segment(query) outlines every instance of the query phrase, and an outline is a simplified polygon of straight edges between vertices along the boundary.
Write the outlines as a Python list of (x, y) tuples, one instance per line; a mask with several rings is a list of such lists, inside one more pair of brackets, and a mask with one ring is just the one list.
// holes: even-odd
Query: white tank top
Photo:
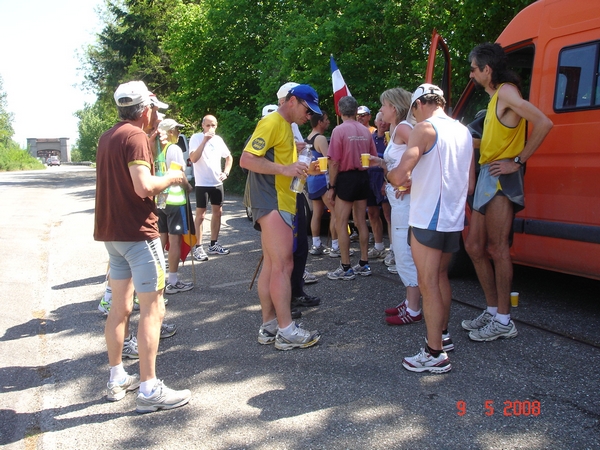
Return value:
[(419, 228), (444, 232), (450, 232), (461, 231), (464, 227), (465, 206), (468, 188), (470, 166), (473, 152), (472, 138), (467, 128), (463, 125), (444, 114), (434, 116), (426, 120), (434, 127), (436, 134), (436, 141), (431, 149), (426, 150), (413, 170), (411, 191), (412, 195), (409, 219), (409, 225)]

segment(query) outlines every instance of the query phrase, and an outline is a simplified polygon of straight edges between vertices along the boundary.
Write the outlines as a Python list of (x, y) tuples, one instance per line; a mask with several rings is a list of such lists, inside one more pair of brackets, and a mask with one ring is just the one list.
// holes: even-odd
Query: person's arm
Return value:
[(297, 161), (289, 165), (284, 165), (269, 161), (264, 157), (255, 155), (249, 152), (243, 151), (240, 160), (240, 166), (252, 172), (270, 175), (282, 175), (290, 177), (300, 176), (304, 176), (308, 166), (304, 163)]
[(190, 159), (194, 164), (200, 159), (203, 153), (205, 147), (209, 140), (215, 136), (213, 129), (209, 133), (204, 133), (202, 139), (196, 148), (190, 150)]
[(432, 146), (435, 141), (436, 133), (432, 125), (426, 122), (421, 122), (415, 126), (408, 139), (407, 149), (404, 153), (398, 166), (390, 171), (387, 176), (390, 183), (395, 186), (406, 186), (410, 185), (412, 171), (425, 151)]
[(157, 177), (152, 175), (149, 167), (143, 164), (134, 164), (129, 167), (129, 171), (131, 176), (135, 191), (138, 196), (142, 198), (152, 197), (163, 191), (167, 188), (173, 185), (182, 184), (184, 181), (184, 173), (180, 170), (168, 170), (163, 177)]
[[(518, 116), (526, 120), (533, 128), (529, 138), (520, 154), (518, 155), (523, 163), (527, 161), (539, 147), (554, 125), (551, 120), (535, 106), (521, 97), (517, 88), (512, 85), (504, 84), (498, 92), (498, 103)], [(495, 176), (512, 173), (518, 171), (522, 165), (510, 160), (493, 161), (490, 165), (490, 173)]]
[(314, 146), (316, 150), (324, 156), (328, 156), (328, 151), (329, 145), (325, 136), (321, 135), (320, 135), (318, 136), (317, 136), (314, 142)]

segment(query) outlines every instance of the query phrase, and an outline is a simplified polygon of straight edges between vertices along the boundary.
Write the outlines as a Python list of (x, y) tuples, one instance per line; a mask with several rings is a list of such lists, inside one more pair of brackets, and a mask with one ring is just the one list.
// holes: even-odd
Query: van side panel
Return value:
[[(525, 209), (516, 216), (514, 240), (511, 252), (513, 262), (577, 275), (600, 279), (600, 108), (560, 112), (554, 111), (554, 99), (560, 50), (566, 47), (600, 40), (600, 1), (552, 0), (538, 2), (523, 10), (507, 27), (497, 41), (505, 47), (523, 41), (528, 35), (535, 45), (535, 56), (529, 100), (553, 121), (554, 127), (543, 143), (527, 164), (525, 180)], [(523, 30), (524, 19), (540, 24), (538, 37), (531, 37), (529, 30)], [(534, 18), (529, 17), (533, 11), (538, 15)]]

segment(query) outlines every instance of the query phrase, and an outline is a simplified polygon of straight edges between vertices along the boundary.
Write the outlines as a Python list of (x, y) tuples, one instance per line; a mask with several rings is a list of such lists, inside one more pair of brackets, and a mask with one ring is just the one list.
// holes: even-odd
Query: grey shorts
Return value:
[[(258, 231), (262, 231), (259, 222), (258, 224), (258, 219), (268, 214), (274, 210), (269, 209), (257, 208), (252, 208), (252, 212), (253, 224), (254, 228)], [(286, 224), (291, 228), (293, 227), (294, 215), (288, 212), (282, 211), (278, 211), (281, 217)]]
[(136, 242), (116, 242), (118, 241), (105, 242), (105, 246), (109, 254), (110, 274), (110, 278), (116, 280), (123, 280), (132, 278), (134, 286), (136, 292), (141, 293), (157, 292), (165, 288), (165, 266), (164, 255), (161, 244), (160, 239), (158, 238), (153, 240)]
[(414, 235), (415, 239), (421, 244), (427, 247), (440, 250), (444, 253), (452, 253), (457, 252), (460, 248), (460, 239), (461, 233), (460, 231), (452, 232), (442, 232), (434, 230), (429, 230), (411, 227), (407, 239), (410, 246), (411, 235)]
[(513, 204), (515, 214), (524, 208), (524, 169), (522, 166), (517, 172), (497, 177), (492, 176), (489, 172), (489, 165), (486, 164), (481, 166), (475, 190), (474, 198), (473, 209), (481, 214), (485, 214), (487, 203), (497, 195), (502, 195), (508, 198)]

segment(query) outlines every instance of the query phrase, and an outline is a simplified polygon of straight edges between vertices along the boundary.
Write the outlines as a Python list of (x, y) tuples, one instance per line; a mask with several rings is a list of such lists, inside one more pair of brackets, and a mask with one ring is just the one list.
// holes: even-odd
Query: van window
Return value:
[(600, 43), (596, 42), (562, 49), (559, 56), (559, 64), (555, 92), (554, 108), (556, 112), (577, 109), (587, 109), (600, 106), (600, 90), (598, 73), (600, 68), (598, 55)]

